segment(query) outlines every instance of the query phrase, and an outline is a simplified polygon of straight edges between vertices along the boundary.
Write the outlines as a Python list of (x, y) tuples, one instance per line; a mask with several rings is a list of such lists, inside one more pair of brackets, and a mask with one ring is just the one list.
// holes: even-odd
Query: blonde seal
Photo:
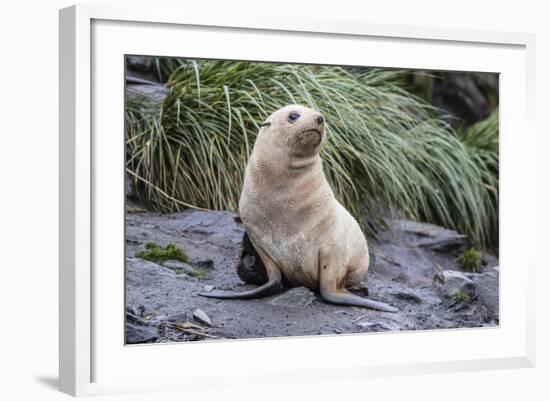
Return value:
[(320, 112), (298, 105), (289, 105), (276, 111), (263, 123), (247, 165), (239, 206), (241, 220), (252, 243), (265, 267), (268, 281), (256, 289), (240, 293), (216, 292), (201, 294), (209, 297), (243, 299), (271, 295), (282, 290), (283, 276), (291, 285), (304, 286), (318, 292), (325, 301), (336, 304), (359, 306), (390, 312), (398, 311), (394, 307), (355, 295), (346, 288), (361, 284), (368, 270), (369, 260), (367, 242), (357, 222), (351, 215), (336, 199), (324, 174), (320, 151), (326, 139), (325, 120)]

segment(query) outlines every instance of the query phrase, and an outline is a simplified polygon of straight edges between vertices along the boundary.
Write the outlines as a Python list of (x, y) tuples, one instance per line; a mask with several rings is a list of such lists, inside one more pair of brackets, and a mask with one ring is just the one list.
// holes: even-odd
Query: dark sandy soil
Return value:
[[(498, 325), (498, 286), (499, 278), (498, 259), (490, 255), (483, 255), (482, 273), (461, 272), (455, 259), (465, 247), (465, 239), (455, 232), (431, 225), (402, 220), (391, 221), (389, 231), (382, 234), (378, 240), (370, 239), (371, 265), (365, 281), (370, 297), (398, 307), (399, 313), (386, 313), (358, 307), (335, 306), (323, 302), (318, 295), (300, 286), (268, 298), (252, 300), (220, 300), (201, 297), (197, 293), (217, 289), (238, 291), (255, 287), (241, 281), (234, 270), (240, 251), (244, 232), (234, 213), (191, 211), (170, 215), (162, 215), (130, 208), (127, 215), (126, 250), (126, 343), (163, 342), (328, 334), (491, 326)], [(139, 259), (136, 255), (148, 241), (162, 246), (173, 243), (185, 250), (191, 259), (189, 264), (169, 260), (162, 265)]]

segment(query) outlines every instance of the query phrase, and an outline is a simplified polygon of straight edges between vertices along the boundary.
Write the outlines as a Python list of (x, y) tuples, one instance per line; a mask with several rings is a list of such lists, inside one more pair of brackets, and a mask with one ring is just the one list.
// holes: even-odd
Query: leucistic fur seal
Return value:
[(336, 199), (331, 188), (324, 175), (320, 151), (326, 139), (325, 127), (326, 123), (322, 114), (309, 108), (297, 105), (290, 105), (273, 112), (262, 125), (247, 165), (239, 206), (239, 214), (249, 238), (265, 266), (266, 282), (256, 289), (238, 293), (217, 291), (199, 294), (208, 297), (230, 299), (246, 299), (272, 295), (283, 289), (283, 279), (292, 285), (306, 287), (319, 293), (323, 300), (333, 304), (359, 306), (390, 312), (397, 312), (395, 307), (352, 294), (347, 288), (361, 284), (369, 268), (369, 256), (367, 242), (356, 220)]

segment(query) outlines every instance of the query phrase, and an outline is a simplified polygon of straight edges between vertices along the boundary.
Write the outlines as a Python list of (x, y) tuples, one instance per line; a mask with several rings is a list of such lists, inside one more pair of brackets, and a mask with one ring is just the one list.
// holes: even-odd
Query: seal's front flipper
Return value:
[(199, 293), (198, 295), (211, 298), (226, 299), (248, 299), (259, 298), (274, 295), (278, 293), (282, 290), (282, 285), (281, 280), (270, 280), (265, 284), (259, 287), (252, 290), (241, 292), (222, 292), (218, 291), (206, 293)]

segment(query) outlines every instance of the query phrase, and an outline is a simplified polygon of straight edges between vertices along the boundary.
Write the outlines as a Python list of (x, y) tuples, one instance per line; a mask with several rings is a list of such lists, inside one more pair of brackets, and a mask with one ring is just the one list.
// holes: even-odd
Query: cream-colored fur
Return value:
[(333, 304), (367, 307), (387, 312), (397, 312), (396, 308), (383, 303), (360, 297), (348, 291), (346, 287), (359, 284), (367, 273), (369, 262), (367, 242), (356, 221), (336, 199), (323, 173), (322, 161), (319, 155), (322, 146), (326, 139), (324, 117), (315, 110), (296, 105), (289, 105), (273, 113), (262, 126), (247, 165), (239, 206), (241, 219), (267, 273), (267, 282), (255, 289), (239, 292), (216, 291), (198, 294), (207, 297), (226, 299), (248, 299), (272, 295), (282, 290), (283, 276), (292, 284), (305, 286), (320, 293), (322, 299)]
[[(360, 283), (367, 272), (369, 264), (367, 242), (357, 222), (336, 199), (324, 175), (320, 150), (326, 139), (324, 120), (319, 112), (302, 106), (289, 105), (273, 113), (259, 133), (247, 166), (239, 206), (240, 215), (244, 226), (254, 245), (268, 255), (291, 283), (308, 287), (316, 291), (320, 290), (320, 269), (325, 277), (325, 282), (332, 282), (337, 289)], [(289, 113), (296, 113), (300, 116), (294, 121), (289, 121)]]

